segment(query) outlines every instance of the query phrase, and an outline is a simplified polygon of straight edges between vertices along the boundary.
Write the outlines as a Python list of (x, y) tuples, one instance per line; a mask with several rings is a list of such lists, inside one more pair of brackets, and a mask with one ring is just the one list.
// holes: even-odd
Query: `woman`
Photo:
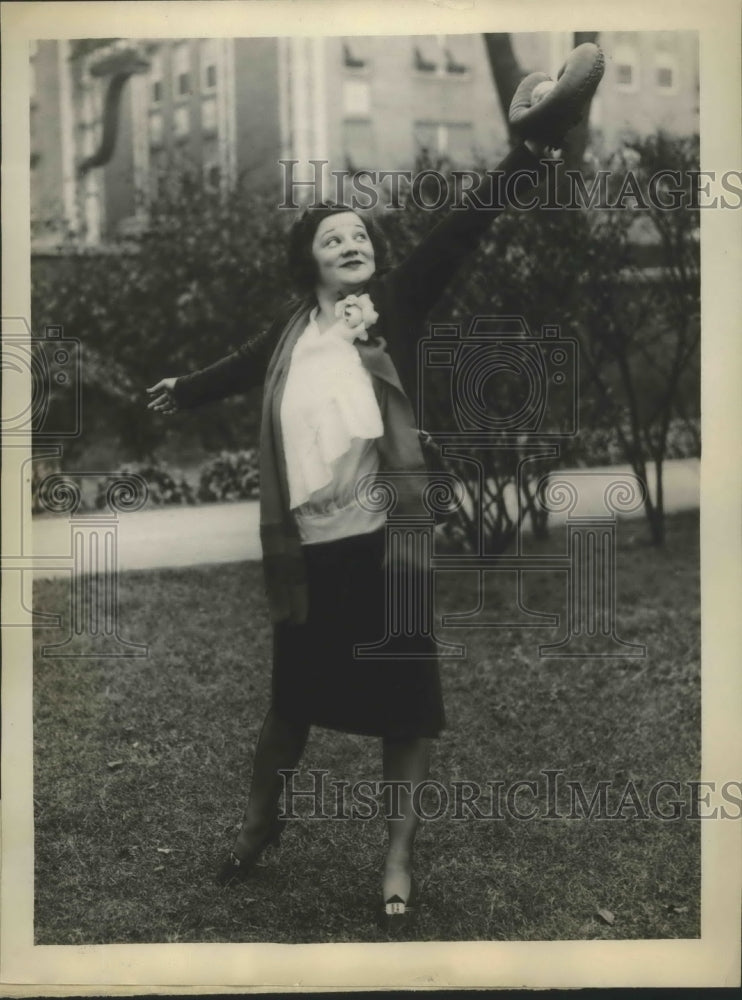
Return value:
[[(279, 838), (280, 770), (297, 767), (311, 725), (382, 737), (384, 781), (410, 783), (402, 787), (397, 817), (388, 821), (388, 846), (382, 879), (380, 923), (389, 930), (408, 924), (415, 908), (411, 856), (418, 822), (409, 791), (428, 777), (429, 743), (445, 725), (438, 666), (430, 641), (422, 635), (409, 639), (418, 659), (356, 659), (353, 646), (382, 639), (385, 621), (384, 515), (366, 509), (355, 496), (359, 478), (389, 471), (424, 472), (425, 463), (408, 393), (415, 382), (415, 354), (428, 311), (501, 208), (455, 210), (439, 223), (401, 265), (381, 276), (385, 248), (373, 223), (341, 204), (307, 209), (291, 229), (288, 263), (302, 297), (281, 311), (275, 322), (232, 354), (198, 373), (162, 380), (150, 389), (152, 410), (170, 413), (262, 384), (264, 388), (260, 444), (261, 536), (266, 586), (274, 628), (272, 700), (257, 743), (247, 808), (232, 850), (217, 875), (222, 884), (243, 878), (264, 849)], [(549, 111), (524, 131), (524, 143), (508, 155), (499, 168), (505, 178), (526, 170), (526, 187), (534, 182), (545, 143), (559, 145), (558, 136), (575, 122), (590, 94), (559, 96), (558, 86), (543, 102)], [(533, 90), (547, 78), (533, 73), (518, 88), (511, 110), (531, 107)]]

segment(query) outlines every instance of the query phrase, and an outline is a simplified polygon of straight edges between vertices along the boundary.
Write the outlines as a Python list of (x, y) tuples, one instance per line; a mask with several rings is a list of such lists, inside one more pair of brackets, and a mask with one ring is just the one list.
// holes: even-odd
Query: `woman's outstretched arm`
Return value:
[(275, 341), (275, 324), (271, 324), (268, 328), (244, 342), (238, 349), (203, 369), (177, 378), (172, 391), (178, 408), (189, 408), (249, 390), (262, 384)]
[(166, 414), (218, 400), (253, 388), (262, 384), (275, 342), (278, 324), (273, 323), (263, 331), (244, 342), (238, 349), (203, 369), (175, 378), (164, 378), (147, 390), (151, 397), (147, 408)]

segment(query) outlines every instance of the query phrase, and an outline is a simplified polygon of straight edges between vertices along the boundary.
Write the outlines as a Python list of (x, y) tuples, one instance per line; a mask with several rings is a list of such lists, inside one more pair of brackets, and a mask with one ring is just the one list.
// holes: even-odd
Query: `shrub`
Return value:
[[(627, 461), (621, 442), (618, 427), (603, 427), (585, 428), (580, 431), (576, 456), (578, 465), (587, 467), (623, 464)], [(696, 419), (689, 420), (677, 418), (670, 421), (667, 434), (665, 459), (675, 459), (694, 458), (700, 456), (700, 420)], [(626, 437), (630, 432), (628, 422), (624, 421), (621, 426)]]
[[(277, 212), (269, 196), (255, 193), (245, 184), (224, 194), (203, 186), (200, 175), (175, 171), (149, 206), (149, 226), (143, 233), (89, 249), (69, 239), (53, 257), (35, 257), (32, 278), (32, 318), (35, 331), (64, 321), (65, 335), (81, 340), (83, 358), (82, 406), (87, 416), (80, 436), (65, 445), (65, 454), (79, 459), (86, 448), (99, 445), (104, 432), (120, 455), (145, 463), (153, 460), (162, 444), (177, 436), (179, 421), (168, 423), (148, 409), (146, 387), (167, 376), (176, 376), (197, 369), (232, 351), (251, 334), (263, 330), (274, 318), (276, 307), (289, 293), (284, 257), (286, 213)], [(238, 406), (225, 421), (217, 409), (203, 409), (189, 425), (185, 440), (195, 435), (207, 449), (217, 438), (223, 446), (238, 448), (256, 422), (256, 403)], [(55, 387), (52, 405), (61, 391)]]
[(51, 513), (69, 514), (75, 511), (88, 509), (90, 505), (89, 491), (86, 491), (84, 478), (62, 470), (59, 458), (44, 458), (38, 457), (31, 464), (31, 507), (33, 516)]
[[(122, 467), (116, 475), (136, 474), (146, 481), (147, 487), (147, 501), (148, 505), (160, 506), (182, 504), (195, 504), (195, 498), (193, 490), (185, 479), (176, 480), (164, 465), (147, 464)], [(101, 509), (107, 507), (107, 491), (111, 482), (111, 477), (99, 480), (95, 504), (96, 508)]]
[(198, 499), (205, 502), (253, 499), (257, 497), (259, 492), (259, 469), (257, 448), (250, 448), (236, 452), (222, 452), (219, 456), (208, 463), (202, 470), (198, 490)]

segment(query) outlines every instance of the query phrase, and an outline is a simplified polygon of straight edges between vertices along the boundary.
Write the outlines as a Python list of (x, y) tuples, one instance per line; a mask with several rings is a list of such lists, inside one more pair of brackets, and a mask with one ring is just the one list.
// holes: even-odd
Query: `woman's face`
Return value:
[(348, 211), (328, 216), (321, 221), (315, 233), (312, 245), (312, 254), (317, 265), (318, 289), (349, 294), (364, 285), (375, 273), (375, 258), (373, 245), (363, 222), (356, 213)]

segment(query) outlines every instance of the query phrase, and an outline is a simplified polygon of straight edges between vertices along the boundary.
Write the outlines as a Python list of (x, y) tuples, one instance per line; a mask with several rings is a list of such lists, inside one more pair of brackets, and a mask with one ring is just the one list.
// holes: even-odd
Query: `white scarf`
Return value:
[(364, 367), (357, 349), (348, 337), (348, 329), (339, 322), (321, 334), (316, 321), (318, 309), (314, 308), (306, 328), (294, 346), (281, 404), (281, 425), (284, 447), (291, 509), (298, 507), (333, 480), (333, 464), (350, 450), (353, 439), (374, 439), (383, 436), (384, 428), (371, 377)]

